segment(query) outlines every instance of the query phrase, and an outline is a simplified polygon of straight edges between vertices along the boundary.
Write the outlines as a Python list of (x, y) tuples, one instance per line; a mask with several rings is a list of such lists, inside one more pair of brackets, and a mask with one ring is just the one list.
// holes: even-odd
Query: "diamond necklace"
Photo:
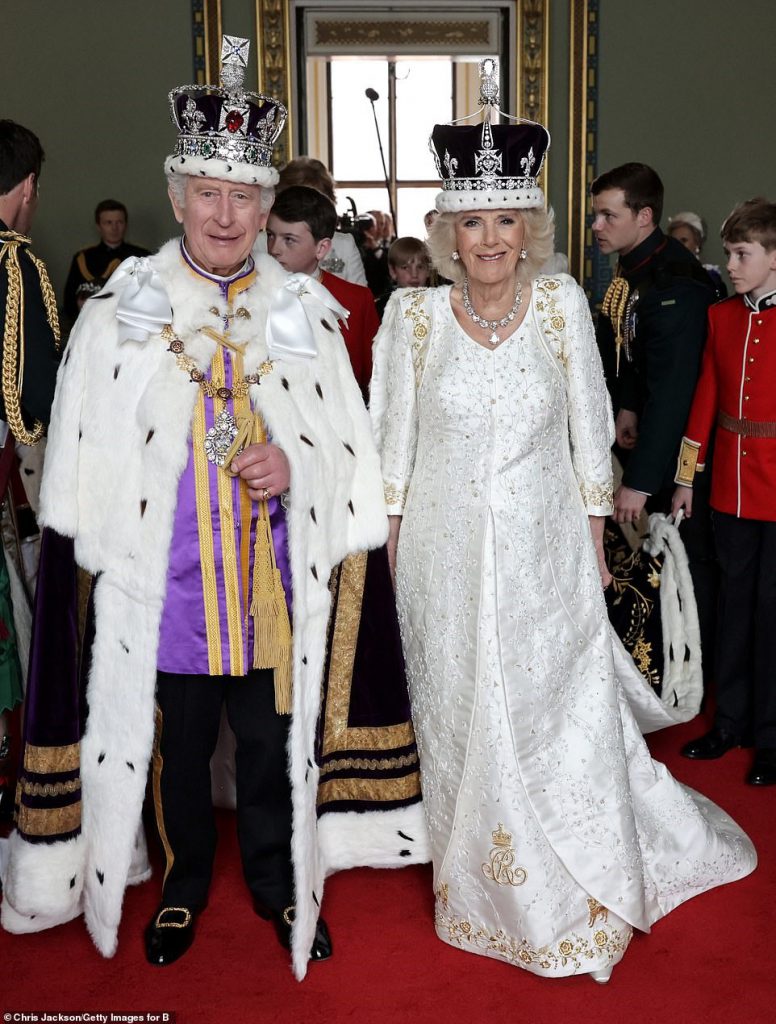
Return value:
[(500, 340), (497, 333), (497, 329), (504, 327), (514, 320), (522, 300), (522, 285), (518, 282), (514, 303), (508, 314), (499, 320), (488, 320), (478, 315), (473, 308), (470, 299), (468, 285), (468, 277), (465, 277), (462, 288), (462, 299), (464, 308), (467, 314), (478, 327), (491, 330), (491, 334), (487, 341), (494, 346), (499, 344)]

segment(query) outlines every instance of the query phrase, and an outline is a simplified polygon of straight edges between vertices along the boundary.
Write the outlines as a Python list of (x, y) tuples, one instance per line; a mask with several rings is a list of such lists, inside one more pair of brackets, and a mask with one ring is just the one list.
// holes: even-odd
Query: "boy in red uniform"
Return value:
[(757, 197), (734, 208), (721, 230), (734, 296), (710, 307), (708, 340), (678, 463), (673, 509), (691, 514), (693, 475), (703, 470), (710, 438), (716, 424), (711, 493), (716, 547), (722, 574), (716, 656), (716, 714), (712, 730), (683, 747), (682, 755), (696, 759), (715, 759), (753, 736), (756, 757), (746, 780), (753, 785), (776, 785), (776, 666), (772, 649), (776, 618), (776, 348), (776, 204)]
[(326, 196), (312, 188), (304, 186), (291, 186), (278, 193), (266, 225), (267, 251), (288, 271), (305, 273), (316, 278), (350, 313), (346, 324), (342, 322), (341, 329), (354, 374), (366, 402), (372, 369), (372, 344), (380, 325), (371, 291), (367, 288), (320, 269), (319, 264), (330, 251), (337, 222), (336, 207)]

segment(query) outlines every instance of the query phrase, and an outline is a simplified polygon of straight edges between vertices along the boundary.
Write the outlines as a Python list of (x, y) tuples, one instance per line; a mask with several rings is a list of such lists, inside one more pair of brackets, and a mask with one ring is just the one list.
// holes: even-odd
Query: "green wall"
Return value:
[(710, 231), (703, 255), (705, 262), (724, 262), (719, 233), (721, 222), (737, 202), (761, 193), (776, 200), (776, 148), (773, 44), (776, 37), (776, 4), (755, 0), (733, 4), (720, 0), (601, 0), (598, 167), (602, 171), (629, 160), (645, 161), (659, 172), (666, 188), (664, 226), (670, 214), (687, 209), (704, 216)]
[(47, 155), (41, 178), (41, 200), (32, 231), (36, 251), (46, 259), (59, 300), (72, 253), (97, 240), (92, 214), (98, 201), (111, 196), (124, 202), (130, 211), (129, 240), (153, 249), (176, 232), (166, 193), (162, 162), (174, 145), (175, 133), (168, 114), (167, 93), (172, 86), (193, 81), (191, 0), (0, 0), (0, 116), (18, 121), (38, 133)]

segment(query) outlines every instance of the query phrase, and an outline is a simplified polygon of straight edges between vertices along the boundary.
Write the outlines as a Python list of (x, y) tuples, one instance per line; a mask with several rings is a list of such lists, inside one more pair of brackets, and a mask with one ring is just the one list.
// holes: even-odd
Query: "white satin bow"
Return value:
[(317, 347), (310, 315), (314, 313), (314, 308), (309, 308), (302, 300), (305, 295), (310, 295), (319, 303), (334, 312), (338, 318), (347, 320), (349, 313), (331, 294), (326, 288), (313, 278), (303, 273), (294, 273), (289, 276), (283, 285), (274, 295), (269, 306), (267, 324), (267, 350), (270, 359), (285, 358), (314, 358), (317, 354)]
[(151, 266), (148, 257), (130, 257), (119, 266), (111, 277), (106, 287), (126, 277), (130, 279), (120, 296), (116, 312), (116, 318), (124, 327), (121, 340), (146, 341), (151, 334), (157, 333), (172, 320), (172, 308), (160, 275)]

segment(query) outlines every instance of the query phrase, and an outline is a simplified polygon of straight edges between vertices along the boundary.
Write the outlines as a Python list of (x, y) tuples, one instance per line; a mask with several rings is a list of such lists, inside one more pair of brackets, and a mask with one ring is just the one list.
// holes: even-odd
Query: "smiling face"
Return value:
[(262, 207), (261, 186), (237, 183), (224, 180), (189, 176), (186, 183), (185, 204), (182, 208), (171, 191), (170, 196), (176, 220), (183, 225), (189, 254), (202, 269), (213, 275), (227, 277), (239, 270), (249, 255), (259, 233), (266, 224), (267, 214)]
[(316, 242), (306, 221), (298, 222), (285, 222), (274, 214), (270, 214), (267, 223), (267, 250), (290, 274), (299, 272), (313, 275), (317, 271), (319, 263), (329, 251), (331, 247), (331, 239), (325, 238)]
[(755, 300), (776, 289), (776, 250), (767, 251), (760, 242), (738, 241), (740, 242), (725, 242), (724, 247), (727, 258), (726, 267), (735, 291), (739, 295), (750, 293)]
[(604, 189), (592, 198), (592, 205), (594, 216), (592, 230), (602, 254), (616, 253), (626, 255), (652, 233), (654, 227), (652, 211), (648, 206), (636, 212), (626, 205), (624, 189)]
[(517, 210), (478, 210), (457, 214), (455, 221), (455, 235), (456, 245), (461, 261), (471, 283), (489, 285), (515, 278), (525, 233), (523, 221)]

